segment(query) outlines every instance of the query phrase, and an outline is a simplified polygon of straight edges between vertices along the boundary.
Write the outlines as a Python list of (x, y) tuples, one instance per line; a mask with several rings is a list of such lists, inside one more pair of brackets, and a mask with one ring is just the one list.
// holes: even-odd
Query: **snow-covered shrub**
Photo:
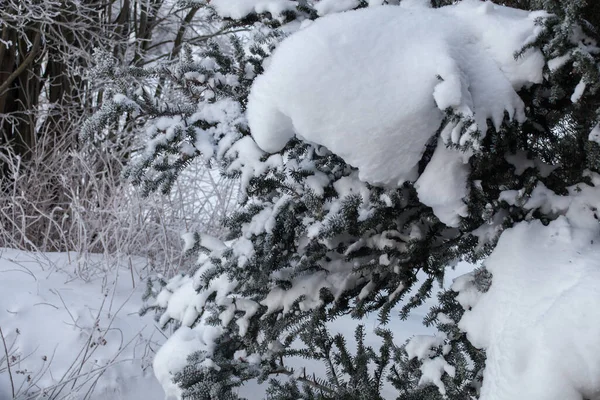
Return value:
[[(16, 248), (39, 252), (58, 251), (69, 251), (77, 253), (82, 267), (73, 272), (84, 278), (103, 273), (107, 264), (96, 270), (95, 263), (84, 261), (92, 253), (99, 253), (113, 259), (135, 255), (147, 257), (151, 265), (147, 272), (158, 272), (170, 277), (190, 264), (182, 257), (181, 234), (198, 230), (219, 236), (223, 233), (220, 223), (228, 211), (234, 208), (237, 194), (237, 182), (219, 176), (218, 171), (198, 162), (190, 166), (169, 196), (156, 194), (145, 199), (137, 189), (121, 178), (124, 157), (122, 152), (115, 153), (116, 146), (85, 146), (78, 150), (72, 148), (66, 140), (49, 146), (42, 142), (31, 152), (29, 162), (25, 162), (7, 147), (2, 156), (8, 175), (3, 181), (5, 191), (0, 191), (0, 247)], [(127, 151), (132, 147), (123, 147)]]
[[(592, 340), (597, 331), (589, 305), (600, 301), (600, 293), (593, 288), (598, 268), (598, 203), (600, 80), (596, 27), (588, 21), (584, 1), (533, 1), (523, 10), (472, 0), (449, 5), (423, 0), (402, 0), (398, 6), (377, 2), (212, 0), (216, 18), (222, 18), (223, 32), (243, 26), (245, 33), (214, 41), (198, 51), (187, 50), (176, 67), (141, 70), (107, 69), (116, 84), (102, 111), (89, 123), (87, 131), (97, 131), (126, 112), (141, 118), (140, 131), (149, 138), (145, 151), (128, 166), (129, 175), (147, 191), (168, 190), (193, 158), (204, 158), (219, 164), (224, 174), (241, 178), (241, 207), (227, 219), (227, 241), (204, 234), (189, 235), (186, 250), (200, 253), (196, 269), (167, 281), (147, 308), (159, 310), (159, 324), (180, 327), (154, 359), (155, 372), (170, 396), (197, 399), (238, 399), (236, 388), (250, 380), (269, 381), (268, 397), (274, 399), (382, 399), (382, 379), (390, 380), (399, 399), (576, 399), (597, 397), (600, 354)], [(361, 328), (356, 332), (357, 352), (353, 355), (343, 339), (328, 330), (344, 314), (360, 319), (377, 312), (382, 326), (421, 305), (457, 260), (484, 261), (481, 268), (456, 280), (450, 290), (440, 292), (439, 301), (424, 322), (441, 330), (435, 337), (417, 336), (405, 345), (393, 342), (393, 331), (378, 330), (384, 342), (379, 352), (364, 346)], [(305, 370), (294, 370), (288, 360), (298, 356), (323, 362), (328, 374), (318, 377)], [(170, 89), (170, 99), (154, 99), (148, 89), (157, 80)], [(565, 312), (579, 308), (562, 334), (556, 331)], [(563, 351), (573, 352), (566, 366), (552, 369)], [(142, 84), (126, 84), (135, 75)]]

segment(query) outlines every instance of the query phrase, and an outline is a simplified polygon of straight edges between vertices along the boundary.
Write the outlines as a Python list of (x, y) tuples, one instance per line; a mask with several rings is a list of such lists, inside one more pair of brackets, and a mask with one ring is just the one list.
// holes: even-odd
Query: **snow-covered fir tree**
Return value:
[[(126, 175), (149, 191), (168, 191), (180, 172), (196, 157), (219, 165), (223, 173), (241, 181), (240, 209), (226, 221), (228, 238), (213, 238), (198, 232), (185, 235), (188, 255), (199, 258), (195, 267), (166, 281), (149, 282), (147, 310), (156, 310), (161, 327), (172, 323), (177, 329), (156, 355), (154, 370), (169, 396), (196, 399), (238, 399), (237, 388), (251, 380), (268, 381), (268, 399), (364, 399), (391, 398), (416, 399), (597, 399), (600, 392), (600, 325), (595, 307), (600, 299), (599, 280), (600, 134), (599, 24), (598, 7), (583, 0), (511, 1), (510, 7), (476, 0), (451, 1), (267, 0), (213, 0), (205, 7), (217, 29), (203, 46), (186, 47), (177, 63), (145, 69), (119, 69), (107, 55), (99, 55), (97, 73), (112, 77), (114, 84), (101, 109), (82, 130), (90, 138), (127, 120), (128, 130), (148, 139), (146, 149), (133, 156)], [(385, 323), (404, 318), (443, 285), (446, 270), (461, 260), (482, 264), (438, 294), (438, 303), (423, 322), (440, 331), (432, 336), (418, 336), (399, 344)], [(330, 332), (335, 321), (348, 315), (359, 320), (375, 313), (379, 319), (377, 331), (358, 325), (354, 339)], [(301, 357), (322, 362), (326, 373), (319, 375), (290, 361)], [(366, 333), (379, 335), (381, 348), (373, 348), (364, 343)]]

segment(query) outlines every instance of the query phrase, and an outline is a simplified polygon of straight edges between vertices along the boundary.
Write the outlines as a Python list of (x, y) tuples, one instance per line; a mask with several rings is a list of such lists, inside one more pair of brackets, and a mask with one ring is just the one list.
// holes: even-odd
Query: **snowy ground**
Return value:
[[(153, 373), (151, 364), (155, 352), (165, 340), (164, 333), (158, 329), (152, 315), (139, 317), (138, 312), (142, 304), (141, 296), (145, 288), (142, 278), (146, 264), (142, 258), (127, 258), (107, 261), (103, 256), (87, 256), (84, 261), (75, 253), (32, 254), (10, 249), (0, 249), (0, 327), (4, 336), (11, 366), (11, 374), (8, 373), (4, 348), (0, 345), (0, 399), (11, 399), (13, 388), (17, 399), (30, 399), (44, 392), (49, 399), (138, 400), (163, 400), (165, 394)], [(390, 324), (398, 340), (402, 341), (414, 334), (423, 334), (429, 331), (420, 323), (429, 305), (417, 310), (407, 321), (397, 321)], [(352, 338), (357, 322), (349, 319), (337, 321), (332, 329)], [(241, 394), (251, 399), (261, 399), (265, 389), (252, 381), (241, 390)], [(94, 279), (85, 281), (77, 276), (79, 268), (94, 268), (102, 272)], [(319, 374), (322, 366), (306, 364), (306, 360), (298, 360), (298, 365)], [(377, 325), (376, 316), (360, 321), (371, 332)], [(366, 343), (377, 347), (376, 337), (369, 336)], [(452, 276), (465, 272), (468, 266), (462, 266)]]
[(82, 266), (76, 253), (31, 254), (9, 249), (0, 249), (0, 324), (11, 363), (12, 385), (6, 362), (6, 352), (0, 344), (0, 399), (11, 399), (13, 390), (17, 399), (27, 399), (44, 392), (51, 399), (140, 399), (151, 400), (164, 398), (162, 389), (154, 377), (150, 366), (154, 352), (165, 339), (150, 315), (141, 318), (137, 315), (141, 304), (141, 296), (145, 287), (139, 277), (145, 264), (142, 259), (120, 260), (118, 266), (100, 256), (86, 256), (85, 267), (110, 270), (87, 282), (77, 277), (76, 273)]

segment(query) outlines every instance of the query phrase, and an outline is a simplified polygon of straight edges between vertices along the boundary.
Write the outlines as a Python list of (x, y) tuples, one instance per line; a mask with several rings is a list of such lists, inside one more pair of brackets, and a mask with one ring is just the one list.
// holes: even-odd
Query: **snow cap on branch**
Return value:
[[(530, 49), (515, 60), (515, 54), (536, 37), (540, 28), (535, 20), (546, 15), (542, 12), (529, 12), (477, 1), (466, 0), (455, 5), (434, 9), (423, 7), (376, 7), (326, 16), (288, 38), (276, 50), (265, 73), (256, 79), (249, 98), (248, 111), (249, 126), (256, 143), (267, 152), (279, 152), (294, 135), (325, 146), (358, 169), (360, 179), (375, 185), (395, 186), (418, 178), (418, 166), (427, 144), (440, 128), (447, 110), (459, 116), (462, 122), (449, 122), (443, 136), (444, 144), (478, 145), (477, 130), (485, 135), (488, 119), (498, 129), (506, 114), (520, 121), (524, 120), (524, 106), (516, 91), (523, 86), (541, 82), (544, 60), (540, 50)], [(458, 212), (440, 216), (448, 225), (454, 225), (463, 211), (459, 206)], [(466, 183), (461, 182), (453, 204), (467, 194)], [(422, 202), (434, 196), (421, 184)], [(450, 158), (465, 162), (469, 159), (456, 152)]]

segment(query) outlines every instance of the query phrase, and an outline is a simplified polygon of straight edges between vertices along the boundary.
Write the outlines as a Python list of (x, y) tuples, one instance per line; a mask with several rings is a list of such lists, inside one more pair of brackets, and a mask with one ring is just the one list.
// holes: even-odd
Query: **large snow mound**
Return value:
[(596, 400), (600, 398), (600, 285), (600, 227), (597, 211), (600, 207), (600, 177), (593, 175), (595, 187), (582, 184), (572, 188), (570, 196), (558, 196), (541, 186), (535, 190), (526, 206), (562, 214), (547, 226), (538, 221), (520, 223), (502, 234), (496, 248), (485, 264), (493, 276), (491, 288), (480, 296), (472, 296), (462, 292), (467, 286), (462, 278), (455, 282), (454, 290), (461, 291), (463, 306), (467, 309), (458, 326), (466, 332), (470, 341), (477, 347), (486, 349), (487, 358), (480, 400), (487, 400)]
[[(506, 113), (520, 121), (524, 119), (523, 104), (515, 90), (542, 80), (543, 58), (539, 50), (531, 49), (516, 60), (514, 54), (537, 36), (540, 28), (535, 21), (544, 12), (528, 12), (471, 0), (466, 0), (455, 5), (440, 8), (383, 6), (329, 15), (318, 20), (284, 40), (276, 50), (264, 74), (257, 78), (250, 93), (247, 116), (252, 134), (259, 147), (268, 152), (279, 152), (294, 135), (325, 146), (358, 169), (361, 180), (378, 185), (398, 185), (418, 178), (417, 168), (427, 143), (440, 127), (447, 108), (476, 122), (461, 135), (462, 125), (449, 127), (443, 136), (445, 143), (478, 142), (473, 138), (477, 127), (485, 134), (488, 118), (498, 128)], [(458, 192), (467, 193), (461, 186)]]

